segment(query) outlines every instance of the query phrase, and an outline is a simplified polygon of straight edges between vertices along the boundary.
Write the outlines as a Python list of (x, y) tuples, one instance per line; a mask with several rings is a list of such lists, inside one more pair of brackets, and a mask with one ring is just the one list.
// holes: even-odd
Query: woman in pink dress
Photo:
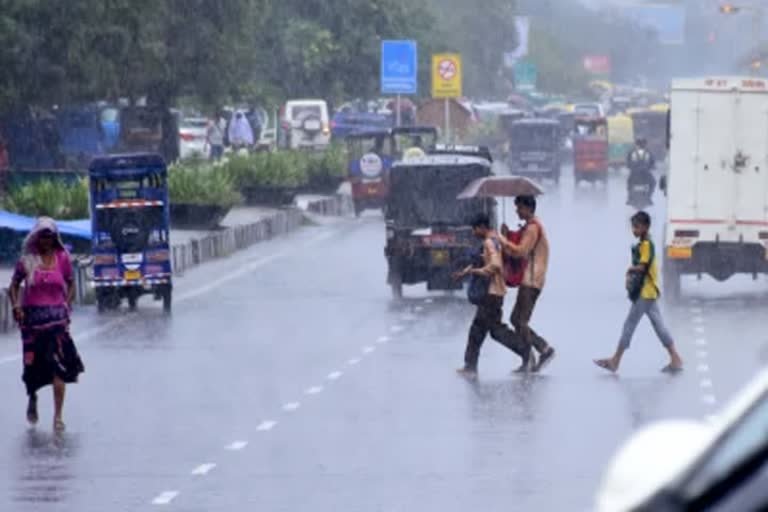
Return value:
[(56, 224), (52, 219), (44, 217), (39, 219), (36, 225), (23, 243), (21, 258), (16, 266), (10, 289), (10, 295), (16, 320), (21, 330), (24, 369), (23, 378), (29, 399), (27, 410), (27, 418), (31, 425), (38, 422), (37, 401), (37, 391), (44, 386), (53, 384), (54, 408), (54, 430), (63, 431), (65, 427), (62, 416), (66, 384), (76, 382), (79, 374), (85, 370), (69, 332), (71, 302), (74, 296), (74, 281), (73, 270), (69, 255), (62, 242)]

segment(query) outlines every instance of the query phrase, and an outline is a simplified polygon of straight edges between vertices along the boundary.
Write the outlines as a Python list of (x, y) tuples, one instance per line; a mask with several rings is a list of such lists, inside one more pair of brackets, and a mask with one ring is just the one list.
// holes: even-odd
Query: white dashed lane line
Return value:
[(367, 346), (362, 349), (363, 353), (368, 354), (369, 354), (375, 351), (375, 347), (373, 346)]
[(710, 389), (714, 386), (713, 385), (712, 381), (709, 379), (702, 379), (699, 383), (701, 388), (706, 389)]
[(239, 451), (243, 449), (248, 445), (248, 441), (236, 441), (226, 446), (225, 449), (229, 451)]
[(323, 387), (321, 386), (313, 386), (305, 390), (306, 395), (313, 395), (321, 393), (323, 391)]
[(195, 476), (202, 476), (206, 475), (216, 467), (216, 463), (205, 463), (207, 464), (202, 464), (194, 469), (191, 474)]
[(347, 361), (347, 363), (348, 365), (353, 366), (359, 364), (361, 360), (358, 358), (352, 358)]
[(343, 373), (339, 371), (336, 371), (329, 373), (327, 377), (328, 380), (338, 380), (343, 374)]
[(269, 431), (273, 429), (277, 424), (277, 421), (268, 420), (262, 422), (257, 426), (256, 430), (259, 431)]
[(390, 340), (391, 339), (387, 336), (382, 336), (377, 339), (377, 343), (382, 344), (388, 343)]
[(390, 329), (391, 332), (394, 333), (399, 333), (403, 331), (404, 329), (402, 326), (398, 325), (393, 325)]
[(711, 394), (706, 394), (702, 396), (702, 400), (705, 404), (710, 405), (714, 405), (718, 402), (717, 401), (715, 396)]
[(709, 353), (705, 350), (701, 350), (697, 351), (697, 357), (701, 359), (705, 359), (708, 357)]
[(696, 327), (695, 328), (695, 332), (699, 334), (704, 334), (705, 330), (702, 326), (698, 326)]
[(709, 365), (705, 364), (702, 363), (697, 366), (697, 371), (701, 373), (705, 373), (709, 372)]
[(708, 343), (706, 339), (702, 338), (698, 338), (695, 342), (697, 346), (706, 346)]
[(168, 505), (179, 495), (179, 491), (164, 491), (152, 500), (152, 505)]
[(290, 412), (295, 411), (299, 408), (301, 404), (298, 402), (291, 402), (284, 404), (282, 407), (283, 411)]

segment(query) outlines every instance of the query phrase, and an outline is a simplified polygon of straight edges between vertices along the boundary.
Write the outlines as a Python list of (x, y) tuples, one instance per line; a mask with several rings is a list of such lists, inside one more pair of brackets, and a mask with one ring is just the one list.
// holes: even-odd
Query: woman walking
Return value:
[(51, 218), (42, 217), (24, 241), (21, 258), (16, 266), (10, 289), (10, 294), (15, 318), (21, 330), (23, 357), (23, 379), (28, 394), (27, 419), (32, 426), (38, 422), (37, 391), (47, 385), (53, 385), (54, 408), (54, 430), (61, 432), (65, 427), (62, 416), (66, 384), (76, 382), (79, 374), (85, 370), (69, 332), (70, 316), (70, 307), (74, 294), (73, 270), (69, 255), (62, 242), (56, 224)]

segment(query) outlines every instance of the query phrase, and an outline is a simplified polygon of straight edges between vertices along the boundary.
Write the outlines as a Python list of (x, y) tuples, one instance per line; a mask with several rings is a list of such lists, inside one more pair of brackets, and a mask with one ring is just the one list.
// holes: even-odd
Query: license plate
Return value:
[(378, 192), (378, 188), (375, 186), (368, 186), (367, 190), (368, 194), (375, 194)]
[(143, 260), (143, 253), (126, 253), (121, 256), (122, 263), (130, 264), (141, 263)]
[(442, 266), (448, 264), (450, 257), (449, 252), (445, 250), (433, 250), (431, 253), (432, 263), (435, 265)]
[(124, 273), (124, 279), (127, 280), (139, 280), (141, 277), (141, 273), (140, 271), (132, 270), (134, 271), (129, 270)]

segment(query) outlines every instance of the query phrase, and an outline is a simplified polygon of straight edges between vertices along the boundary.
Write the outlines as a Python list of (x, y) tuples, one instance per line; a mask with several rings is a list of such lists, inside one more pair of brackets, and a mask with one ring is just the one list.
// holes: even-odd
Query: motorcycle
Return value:
[(627, 204), (639, 210), (646, 208), (653, 205), (652, 196), (652, 189), (651, 185), (647, 183), (643, 184), (638, 183), (629, 186)]

